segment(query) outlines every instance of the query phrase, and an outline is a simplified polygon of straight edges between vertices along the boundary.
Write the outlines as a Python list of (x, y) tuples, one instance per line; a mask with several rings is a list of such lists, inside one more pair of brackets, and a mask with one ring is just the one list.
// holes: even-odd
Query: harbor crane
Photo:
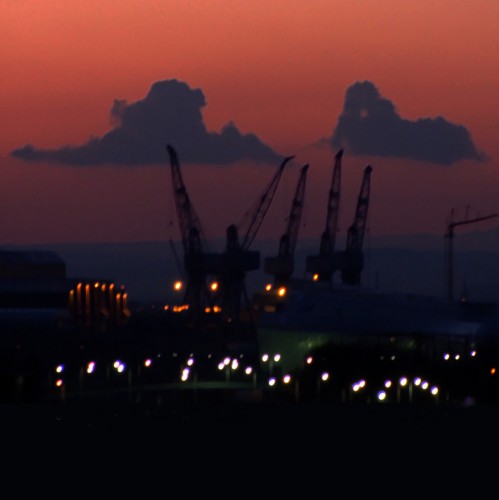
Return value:
[[(266, 188), (258, 200), (253, 210), (247, 213), (240, 225), (233, 224), (229, 225), (226, 232), (226, 247), (217, 264), (212, 268), (208, 269), (210, 273), (219, 277), (221, 281), (222, 309), (222, 316), (225, 322), (238, 324), (241, 317), (241, 300), (244, 299), (251, 324), (251, 309), (248, 298), (245, 282), (246, 272), (258, 269), (260, 265), (260, 253), (256, 251), (251, 251), (250, 247), (260, 227), (274, 197), (285, 166), (294, 156), (285, 157)], [(240, 229), (244, 229), (241, 241), (239, 237)]]
[(363, 253), (363, 242), (366, 228), (369, 203), (370, 185), (370, 180), (372, 168), (369, 164), (364, 170), (363, 178), (357, 203), (354, 221), (348, 229), (346, 247), (345, 251), (338, 254), (339, 269), (341, 270), (341, 275), (343, 284), (354, 285), (359, 285), (364, 262)]
[(171, 145), (166, 146), (170, 161), (173, 190), (180, 233), (184, 255), (183, 263), (187, 278), (183, 301), (189, 308), (190, 315), (197, 320), (201, 315), (207, 305), (212, 305), (206, 282), (206, 266), (210, 259), (214, 259), (214, 255), (207, 252), (208, 245), (200, 222), (188, 194), (181, 172), (177, 153)]
[(466, 210), (465, 219), (454, 221), (454, 209), (451, 210), (450, 221), (447, 226), (445, 237), (446, 263), (447, 261), (447, 297), (449, 301), (453, 301), (453, 271), (454, 273), (453, 264), (453, 251), (454, 229), (459, 226), (475, 223), (497, 217), (498, 214), (491, 214), (483, 216), (478, 216), (470, 219), (468, 215), (469, 209), (469, 205)]
[(335, 256), (335, 242), (338, 229), (339, 204), (340, 200), (341, 170), (342, 164), (343, 148), (336, 153), (328, 200), (326, 220), (325, 228), (321, 236), (319, 255), (306, 256), (306, 272), (311, 273), (321, 282), (331, 282), (334, 272), (337, 268)]
[(299, 177), (288, 218), (286, 231), (281, 237), (279, 241), (278, 254), (274, 257), (267, 257), (264, 262), (264, 269), (266, 273), (274, 276), (274, 284), (277, 286), (285, 285), (291, 277), (294, 271), (294, 253), (297, 241), (301, 218), (303, 208), (307, 174), (309, 167), (308, 163), (301, 168)]

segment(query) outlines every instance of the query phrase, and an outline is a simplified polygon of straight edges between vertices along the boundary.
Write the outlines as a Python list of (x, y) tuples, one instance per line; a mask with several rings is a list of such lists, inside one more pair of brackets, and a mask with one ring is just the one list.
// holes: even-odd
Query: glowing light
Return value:
[(321, 374), (321, 378), (323, 381), (327, 381), (329, 378), (329, 374), (328, 372), (324, 372)]
[(274, 359), (275, 362), (279, 362), (281, 358), (281, 355), (277, 353), (278, 354), (275, 354), (273, 359)]
[(62, 372), (64, 369), (64, 365), (61, 364), (57, 366), (55, 370), (58, 373), (62, 373)]
[(218, 368), (219, 370), (223, 370), (225, 368), (225, 364), (222, 360), (220, 363), (219, 361)]
[(265, 288), (266, 291), (270, 291), (272, 289), (272, 285), (271, 284), (267, 284), (265, 287)]
[(273, 377), (268, 380), (268, 385), (270, 386), (274, 386), (276, 383), (276, 379)]
[(399, 380), (400, 385), (402, 386), (406, 386), (408, 382), (408, 381), (407, 377), (401, 377)]
[(306, 362), (307, 364), (311, 364), (313, 360), (312, 356), (308, 356), (310, 357), (307, 357)]
[(56, 386), (58, 387), (62, 387), (63, 385), (63, 380), (61, 379), (57, 379), (55, 383)]
[(151, 366), (152, 362), (153, 361), (149, 358), (144, 361), (144, 366), (147, 367)]
[(286, 384), (288, 384), (291, 380), (291, 376), (288, 374), (286, 374), (283, 378), (283, 382)]
[(86, 372), (90, 374), (91, 372), (92, 374), (95, 368), (95, 362), (92, 361), (87, 364)]
[(496, 373), (496, 368), (494, 367), (493, 366), (490, 370), (490, 374), (493, 375)]
[(278, 290), (278, 294), (281, 298), (282, 297), (286, 294), (286, 290), (287, 291), (285, 287), (280, 287)]
[(421, 384), (422, 381), (420, 377), (416, 377), (414, 380), (414, 384), (417, 386)]
[(189, 375), (190, 372), (188, 368), (184, 368), (182, 372), (181, 379), (182, 381), (186, 381), (188, 379)]
[(229, 365), (230, 361), (231, 361), (230, 357), (225, 357), (223, 361), (223, 362), (225, 366)]
[(436, 396), (437, 395), (439, 390), (438, 391), (438, 387), (434, 386), (431, 389), (431, 393)]
[(422, 382), (421, 386), (423, 390), (426, 390), (428, 388), (429, 384), (427, 381), (423, 381), (425, 382)]
[(474, 349), (473, 351), (471, 351), (470, 355), (471, 357), (475, 357), (477, 353)]
[(193, 358), (189, 358), (187, 361), (187, 365), (190, 366), (192, 366), (194, 364), (194, 360)]
[(246, 367), (245, 372), (245, 374), (249, 375), (251, 374), (253, 370), (252, 371), (252, 367)]
[(124, 364), (120, 364), (117, 368), (117, 370), (120, 374), (121, 373), (124, 371), (125, 367), (125, 365)]
[(238, 361), (237, 359), (233, 359), (231, 364), (231, 368), (234, 370), (236, 370), (238, 367)]
[(313, 277), (313, 281), (317, 281), (319, 280), (319, 276), (318, 274), (314, 274)]
[(182, 289), (183, 285), (184, 284), (180, 281), (176, 281), (173, 286), (173, 289), (176, 291), (180, 291)]
[(384, 384), (384, 385), (386, 388), (390, 388), (392, 384), (393, 383), (389, 380), (386, 380)]
[(457, 353), (454, 357), (455, 360), (459, 360), (460, 359), (460, 355), (458, 354)]
[(446, 360), (449, 360), (450, 356), (448, 353), (445, 353), (443, 357), (445, 361)]
[(266, 354), (263, 354), (261, 358), (263, 362), (267, 362), (269, 357), (269, 355), (265, 353)]
[(385, 400), (387, 395), (385, 391), (379, 391), (377, 394), (377, 396), (378, 400), (382, 401)]
[(212, 282), (210, 285), (210, 290), (213, 292), (217, 291), (219, 286), (218, 283), (219, 282)]

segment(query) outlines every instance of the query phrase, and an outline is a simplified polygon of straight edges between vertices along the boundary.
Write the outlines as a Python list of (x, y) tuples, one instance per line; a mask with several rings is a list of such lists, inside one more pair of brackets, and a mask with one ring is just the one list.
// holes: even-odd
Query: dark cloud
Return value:
[(48, 161), (72, 165), (118, 164), (125, 165), (160, 164), (165, 162), (168, 158), (165, 146), (170, 143), (179, 154), (182, 162), (225, 164), (245, 159), (272, 162), (278, 161), (283, 158), (252, 134), (243, 135), (233, 123), (228, 123), (219, 133), (207, 132), (200, 109), (206, 104), (203, 92), (199, 89), (192, 89), (185, 83), (173, 79), (155, 82), (144, 99), (130, 104), (123, 100), (115, 100), (110, 112), (111, 122), (115, 127), (102, 137), (94, 138), (80, 146), (67, 145), (57, 149), (47, 150), (38, 149), (29, 144), (11, 152), (11, 155), (27, 161)]
[(397, 113), (394, 104), (381, 96), (373, 83), (366, 81), (353, 83), (346, 92), (343, 110), (338, 119), (337, 125), (331, 140), (332, 144), (335, 148), (344, 148), (354, 154), (406, 158), (427, 161), (444, 165), (450, 165), (459, 160), (468, 159), (482, 161), (486, 159), (485, 155), (477, 150), (467, 129), (463, 126), (450, 123), (440, 116), (434, 119), (424, 118), (412, 121), (401, 118)]

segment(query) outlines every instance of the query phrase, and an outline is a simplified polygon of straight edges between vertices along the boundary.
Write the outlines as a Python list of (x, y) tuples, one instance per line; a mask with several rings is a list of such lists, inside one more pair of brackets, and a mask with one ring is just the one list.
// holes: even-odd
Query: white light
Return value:
[(186, 381), (188, 379), (189, 375), (189, 370), (188, 368), (184, 368), (182, 372), (181, 380), (184, 381)]
[(329, 376), (328, 372), (323, 372), (321, 375), (321, 379), (324, 381), (328, 380)]
[(224, 365), (228, 365), (229, 364), (231, 360), (230, 357), (225, 357), (223, 361)]
[(458, 354), (457, 353), (454, 357), (455, 360), (459, 360), (460, 359), (460, 355)]
[(407, 385), (408, 381), (409, 380), (405, 377), (401, 377), (399, 380), (400, 385), (403, 386)]
[(148, 367), (151, 366), (152, 362), (152, 360), (148, 358), (148, 360), (147, 358), (144, 362), (144, 366)]
[(263, 362), (269, 361), (268, 360), (269, 357), (268, 354), (264, 353), (266, 354), (263, 354), (261, 358)]
[(222, 360), (218, 365), (218, 369), (221, 370), (223, 370), (225, 368), (225, 364)]
[(377, 395), (378, 400), (382, 401), (386, 399), (386, 392), (384, 391), (379, 391)]
[(231, 364), (231, 368), (234, 370), (236, 370), (238, 367), (238, 361), (237, 359), (233, 359)]
[(390, 388), (392, 384), (393, 383), (389, 380), (386, 380), (384, 384), (384, 385), (386, 388)]
[(274, 355), (274, 360), (275, 362), (279, 362), (279, 361), (281, 357), (281, 355), (277, 353), (277, 354)]
[(193, 358), (189, 358), (187, 362), (188, 367), (189, 366), (192, 366), (194, 362), (194, 359)]
[(94, 371), (95, 367), (95, 362), (89, 362), (87, 365), (86, 373), (92, 373)]
[(286, 384), (288, 384), (291, 380), (291, 376), (288, 374), (286, 374), (283, 378), (283, 382)]
[(273, 377), (268, 380), (268, 385), (270, 386), (274, 386), (276, 382), (276, 379)]
[(447, 353), (446, 352), (443, 356), (444, 360), (448, 360), (450, 357), (451, 356)]
[(125, 368), (125, 364), (121, 363), (116, 367), (118, 368), (116, 368), (119, 373), (122, 373), (123, 372)]
[(58, 365), (55, 370), (57, 373), (61, 373), (64, 369), (64, 365), (60, 364), (62, 365)]
[(471, 357), (475, 357), (477, 353), (476, 352), (474, 349), (473, 351), (471, 351), (470, 355)]
[(312, 356), (308, 356), (310, 357), (307, 357), (306, 362), (307, 364), (311, 364), (313, 360)]
[(423, 381), (425, 382), (422, 382), (421, 386), (423, 390), (426, 390), (428, 388), (429, 384), (427, 381)]
[(433, 395), (437, 395), (438, 393), (438, 387), (434, 386), (431, 388), (431, 392)]
[(251, 374), (253, 370), (252, 371), (252, 367), (246, 367), (245, 372), (245, 374), (249, 375)]
[(422, 381), (420, 377), (416, 377), (414, 380), (414, 384), (417, 386), (421, 384)]

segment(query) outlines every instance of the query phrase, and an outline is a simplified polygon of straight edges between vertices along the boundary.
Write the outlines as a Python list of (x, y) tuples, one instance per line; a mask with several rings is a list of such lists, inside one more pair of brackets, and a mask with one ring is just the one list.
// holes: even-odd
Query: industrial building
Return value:
[(1, 250), (0, 255), (0, 334), (45, 332), (50, 333), (95, 333), (112, 331), (126, 322), (130, 315), (127, 303), (127, 294), (124, 286), (118, 286), (110, 280), (87, 278), (82, 279), (66, 277), (66, 263), (58, 254), (48, 251), (17, 251)]

